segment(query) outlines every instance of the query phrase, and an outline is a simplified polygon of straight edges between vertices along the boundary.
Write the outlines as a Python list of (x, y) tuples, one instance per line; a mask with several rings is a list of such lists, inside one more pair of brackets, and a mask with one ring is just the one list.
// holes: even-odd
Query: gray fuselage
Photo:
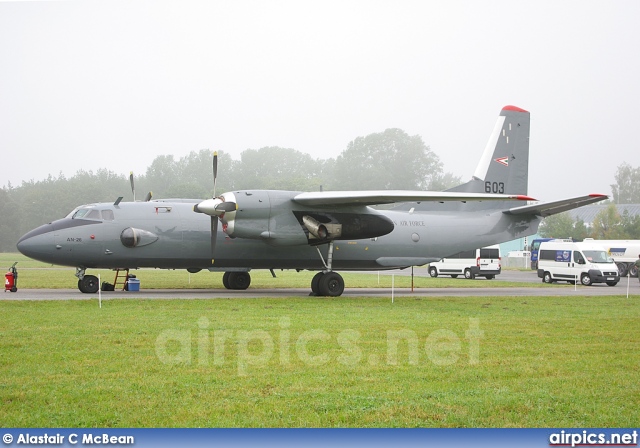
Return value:
[[(252, 203), (245, 214), (241, 202), (235, 218), (236, 233), (250, 235), (231, 237), (224, 232), (224, 226), (218, 226), (215, 252), (212, 258), (210, 217), (193, 212), (194, 201), (166, 201), (105, 203), (82, 206), (65, 218), (39, 227), (23, 236), (18, 243), (18, 250), (32, 258), (54, 264), (85, 268), (179, 268), (223, 270), (231, 268), (258, 269), (323, 269), (323, 263), (313, 240), (293, 212), (304, 213), (305, 207), (293, 203), (287, 195), (258, 191), (253, 193), (252, 202), (262, 201), (262, 209)], [(536, 233), (540, 219), (536, 216), (510, 216), (497, 209), (478, 210), (477, 204), (461, 204), (457, 210), (435, 202), (428, 211), (407, 211), (379, 210), (364, 206), (344, 210), (357, 218), (366, 215), (391, 224), (389, 233), (374, 237), (335, 240), (333, 270), (379, 270), (425, 264), (459, 252), (511, 240)], [(326, 244), (318, 244), (322, 255), (326, 256)], [(322, 213), (322, 208), (314, 208), (313, 213)], [(81, 217), (77, 210), (84, 210)]]

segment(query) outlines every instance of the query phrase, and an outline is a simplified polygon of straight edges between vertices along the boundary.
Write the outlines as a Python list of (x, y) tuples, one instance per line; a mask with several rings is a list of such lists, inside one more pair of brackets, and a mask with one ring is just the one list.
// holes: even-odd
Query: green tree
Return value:
[(628, 163), (624, 162), (617, 169), (615, 176), (616, 183), (611, 185), (613, 196), (613, 202), (620, 204), (635, 204), (640, 203), (640, 167), (633, 168)]
[(625, 237), (624, 230), (622, 226), (622, 219), (617, 209), (615, 204), (611, 203), (606, 208), (602, 210), (595, 216), (593, 224), (592, 233), (593, 238), (598, 239), (624, 239)]
[(539, 234), (545, 238), (563, 238), (574, 237), (575, 228), (573, 219), (568, 212), (553, 215), (545, 218), (539, 228)]
[(626, 209), (621, 216), (621, 226), (623, 230), (626, 239), (640, 239), (640, 215), (630, 215)]
[[(212, 170), (213, 152), (206, 149), (194, 151), (176, 161), (173, 155), (162, 155), (155, 158), (147, 169), (146, 174), (140, 181), (140, 185), (144, 185), (144, 194), (148, 191), (152, 191), (155, 198), (202, 198), (211, 197), (213, 193), (213, 174)], [(235, 162), (226, 153), (218, 151), (218, 173), (216, 185), (216, 194), (233, 189), (234, 171)], [(140, 199), (145, 195), (140, 194)]]
[(403, 189), (410, 190), (415, 189), (424, 190), (442, 174), (442, 164), (437, 156), (424, 143), (419, 135), (411, 136), (399, 129), (388, 129), (383, 132), (371, 134), (365, 137), (359, 137), (349, 143), (348, 147), (336, 159), (333, 175), (332, 189), (351, 190), (384, 189)]
[(0, 252), (12, 252), (16, 251), (16, 243), (21, 235), (20, 230), (20, 209), (19, 204), (14, 201), (12, 195), (12, 189), (10, 186), (5, 188), (0, 189)]
[(586, 226), (583, 220), (579, 219), (574, 224), (574, 231), (572, 235), (571, 235), (574, 240), (581, 241), (588, 237), (590, 237), (591, 233), (589, 229)]
[(309, 155), (289, 148), (271, 147), (265, 147), (257, 150), (249, 149), (242, 152), (240, 160), (236, 165), (235, 176), (237, 177), (234, 183), (238, 188), (249, 189), (278, 189), (300, 191), (318, 191), (322, 183), (321, 177), (324, 165), (322, 161), (314, 159)]
[(449, 172), (445, 173), (440, 173), (432, 177), (429, 184), (427, 188), (428, 190), (437, 191), (443, 191), (463, 183), (461, 176), (454, 176), (452, 173)]

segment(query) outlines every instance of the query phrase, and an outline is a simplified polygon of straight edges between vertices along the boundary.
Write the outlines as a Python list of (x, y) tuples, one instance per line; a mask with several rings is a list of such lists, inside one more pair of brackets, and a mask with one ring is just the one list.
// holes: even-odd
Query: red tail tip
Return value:
[(502, 108), (503, 111), (508, 111), (521, 112), (528, 113), (528, 111), (523, 109), (516, 106), (510, 105), (508, 105)]
[(532, 201), (536, 201), (538, 200), (529, 196), (523, 195), (518, 195), (515, 197), (519, 200)]
[(602, 194), (589, 194), (590, 197), (595, 197), (593, 198), (599, 197), (604, 198), (602, 199), (608, 198), (608, 195)]

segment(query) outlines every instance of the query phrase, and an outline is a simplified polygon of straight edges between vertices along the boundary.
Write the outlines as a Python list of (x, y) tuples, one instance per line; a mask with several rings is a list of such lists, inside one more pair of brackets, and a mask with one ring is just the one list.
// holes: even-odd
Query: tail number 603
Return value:
[(485, 192), (488, 193), (504, 194), (505, 189), (504, 188), (504, 182), (494, 182), (486, 181), (485, 184)]

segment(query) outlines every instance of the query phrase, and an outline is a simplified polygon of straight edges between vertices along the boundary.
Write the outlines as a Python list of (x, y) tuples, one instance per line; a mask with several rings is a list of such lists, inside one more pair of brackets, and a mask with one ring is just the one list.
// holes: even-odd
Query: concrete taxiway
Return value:
[[(636, 278), (623, 278), (614, 288), (603, 284), (597, 284), (592, 286), (572, 285), (563, 282), (550, 285), (541, 285), (541, 281), (533, 271), (516, 271), (506, 270), (495, 280), (478, 280), (484, 282), (496, 283), (496, 286), (480, 287), (465, 287), (468, 280), (461, 278), (457, 279), (461, 287), (435, 288), (416, 288), (412, 291), (408, 288), (367, 288), (346, 288), (341, 297), (386, 297), (390, 299), (392, 295), (396, 297), (449, 297), (474, 296), (482, 297), (493, 296), (559, 296), (572, 297), (618, 295), (640, 296), (640, 284)], [(142, 289), (138, 292), (128, 291), (101, 292), (102, 300), (117, 299), (227, 299), (308, 297), (310, 290), (306, 288), (250, 289), (242, 291), (234, 291), (222, 289)], [(20, 289), (15, 293), (6, 292), (0, 295), (0, 300), (98, 300), (99, 294), (84, 294), (75, 289)], [(399, 271), (385, 271), (383, 275), (411, 275), (410, 269)], [(426, 268), (415, 268), (415, 276), (429, 276)], [(521, 286), (503, 287), (498, 286), (501, 281), (521, 283)]]
[[(409, 288), (396, 288), (392, 292), (391, 288), (346, 288), (341, 298), (362, 297), (388, 298), (395, 297), (449, 297), (472, 296), (482, 297), (499, 296), (540, 296), (544, 297), (553, 296), (573, 297), (619, 295), (627, 295), (627, 287), (621, 283), (615, 287), (600, 285), (589, 286), (555, 285), (544, 287), (532, 287), (446, 288), (417, 288), (413, 291)], [(102, 300), (117, 299), (228, 299), (309, 297), (309, 288), (284, 289), (249, 289), (242, 291), (232, 291), (224, 289), (149, 289), (137, 291), (122, 291), (102, 292), (100, 296)], [(99, 294), (85, 294), (73, 289), (20, 289), (15, 293), (5, 293), (0, 296), (0, 300), (98, 300)], [(628, 291), (630, 296), (640, 296), (640, 287), (636, 282), (632, 282)], [(308, 298), (315, 300), (320, 298), (310, 297)]]

